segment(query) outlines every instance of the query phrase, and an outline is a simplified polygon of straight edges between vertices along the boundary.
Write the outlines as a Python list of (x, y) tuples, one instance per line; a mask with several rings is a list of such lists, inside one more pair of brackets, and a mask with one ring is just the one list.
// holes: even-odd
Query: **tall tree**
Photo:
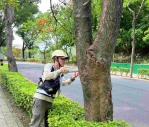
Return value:
[[(0, 8), (0, 13), (2, 13), (5, 21), (5, 27), (2, 25), (4, 24), (0, 25), (1, 28), (0, 29), (3, 29), (5, 28), (6, 30), (5, 31), (5, 38), (3, 40), (2, 39), (0, 43), (2, 44), (2, 41), (3, 43), (5, 39), (6, 41), (7, 50), (6, 57), (7, 55), (8, 65), (9, 71), (14, 71), (14, 72), (18, 71), (15, 59), (12, 53), (12, 47), (13, 33), (12, 29), (13, 27), (12, 25), (16, 23), (15, 20), (16, 20), (14, 12), (14, 8), (21, 6), (20, 7), (23, 5), (21, 3), (26, 1), (22, 0), (24, 1), (20, 0), (13, 0), (15, 1), (9, 0), (4, 0), (0, 3), (2, 3), (2, 8)], [(0, 32), (0, 33), (2, 36), (3, 32), (1, 32), (2, 31), (4, 30), (1, 30)], [(35, 0), (37, 1), (33, 1), (35, 2), (39, 2), (39, 0)], [(3, 21), (1, 17), (0, 22)], [(32, 3), (30, 0), (29, 3)]]
[(91, 13), (91, 0), (73, 0), (74, 15), (75, 25), (75, 35), (77, 55), (77, 59), (80, 77), (82, 85), (83, 91), (84, 101), (85, 115), (85, 119), (88, 121), (100, 121), (105, 122), (103, 121), (113, 120), (113, 108), (112, 97), (111, 93), (112, 87), (110, 73), (110, 67), (113, 53), (115, 48), (116, 40), (118, 35), (119, 27), (121, 16), (123, 0), (103, 0), (102, 2), (102, 6), (100, 20), (100, 24), (98, 28), (98, 32), (96, 37), (94, 41), (92, 41), (92, 36)]
[[(133, 18), (132, 13), (128, 10), (127, 5), (127, 4), (129, 0), (125, 0), (123, 4), (123, 6), (121, 20), (120, 28), (119, 37), (117, 41), (116, 46), (115, 53), (124, 53), (122, 54), (126, 56), (130, 56), (132, 49), (131, 43), (132, 41), (132, 24)], [(140, 14), (139, 13), (139, 17), (135, 23), (135, 54), (134, 61), (134, 62), (139, 60), (137, 59), (135, 59), (137, 56), (141, 57), (147, 55), (148, 55), (149, 45), (148, 40), (145, 39), (146, 31), (149, 27), (148, 21), (149, 17), (149, 1), (146, 1), (144, 4)], [(129, 5), (130, 8), (136, 13), (137, 13), (140, 7), (142, 0), (132, 0)], [(131, 62), (131, 60), (129, 59), (130, 61), (127, 62)]]
[(0, 47), (3, 45), (5, 40), (4, 35), (5, 22), (4, 21), (4, 3), (2, 0), (0, 3)]
[(58, 48), (62, 48), (65, 52), (68, 55), (72, 54), (68, 52), (68, 47), (70, 50), (70, 52), (73, 45), (74, 47), (74, 33), (73, 29), (74, 25), (73, 14), (72, 5), (72, 1), (70, 1), (67, 3), (64, 1), (60, 1), (64, 4), (62, 5), (52, 5), (52, 0), (50, 0), (50, 9), (52, 10), (50, 10), (52, 14), (54, 21), (55, 25), (54, 23), (55, 29), (53, 31), (53, 36), (55, 36), (56, 47)]
[(38, 39), (35, 41), (39, 44), (37, 44), (39, 47), (40, 52), (43, 54), (43, 58), (46, 59), (47, 58), (46, 55), (51, 53), (48, 52), (48, 50), (49, 48), (52, 43), (52, 38), (50, 34), (48, 33), (43, 36), (41, 36), (39, 35)]
[(5, 26), (4, 17), (2, 10), (0, 10), (1, 11), (0, 18), (0, 47), (4, 44), (5, 40), (4, 35), (4, 30)]
[(142, 0), (142, 2), (138, 12), (137, 13), (136, 15), (135, 13), (129, 6), (130, 0), (127, 5), (127, 6), (129, 10), (132, 14), (133, 15), (132, 26), (132, 47), (131, 58), (130, 71), (130, 77), (132, 77), (133, 67), (134, 61), (135, 47), (135, 27), (138, 16), (139, 16), (142, 9), (143, 5), (144, 4), (146, 0)]
[(15, 20), (14, 13), (14, 6), (10, 4), (9, 5), (9, 1), (6, 1), (5, 4), (5, 14), (4, 12), (5, 18), (5, 25), (6, 29), (5, 34), (7, 50), (6, 57), (7, 55), (8, 65), (9, 71), (16, 72), (18, 71), (15, 59), (12, 53), (12, 43), (13, 37), (12, 24), (13, 24)]
[[(37, 38), (38, 38), (39, 32), (38, 27), (37, 29), (37, 24), (35, 20), (28, 20), (28, 21), (23, 23), (20, 29), (18, 29), (17, 33), (23, 40), (22, 55), (23, 59), (24, 57), (25, 50), (27, 47), (30, 52), (34, 47), (34, 43)], [(33, 53), (29, 52), (29, 58), (31, 58), (31, 54)]]
[(25, 56), (25, 52), (27, 40), (25, 39), (26, 35), (26, 33), (22, 31), (22, 30), (24, 26), (22, 24), (28, 21), (29, 20), (34, 20), (35, 18), (35, 16), (33, 16), (39, 12), (38, 7), (36, 3), (38, 2), (38, 0), (34, 1), (30, 2), (32, 1), (24, 0), (19, 0), (21, 1), (20, 5), (22, 5), (20, 9), (18, 11), (16, 8), (15, 12), (16, 18), (15, 26), (18, 28), (16, 33), (21, 37), (23, 41), (22, 50), (22, 56), (24, 60)]

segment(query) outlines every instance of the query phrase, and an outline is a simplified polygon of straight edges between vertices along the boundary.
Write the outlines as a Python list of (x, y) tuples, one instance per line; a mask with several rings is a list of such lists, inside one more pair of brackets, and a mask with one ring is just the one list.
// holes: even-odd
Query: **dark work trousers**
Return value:
[(40, 99), (34, 98), (33, 103), (33, 107), (32, 112), (33, 116), (31, 120), (30, 127), (48, 127), (48, 121), (47, 123), (48, 115), (48, 110), (52, 107), (52, 103), (50, 102), (45, 101)]

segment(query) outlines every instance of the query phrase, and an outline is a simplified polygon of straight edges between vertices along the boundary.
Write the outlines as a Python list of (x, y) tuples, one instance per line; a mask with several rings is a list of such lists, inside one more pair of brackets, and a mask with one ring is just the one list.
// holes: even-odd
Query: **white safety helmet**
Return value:
[(62, 50), (55, 50), (52, 54), (52, 59), (55, 57), (61, 57), (66, 59), (70, 59), (69, 58)]

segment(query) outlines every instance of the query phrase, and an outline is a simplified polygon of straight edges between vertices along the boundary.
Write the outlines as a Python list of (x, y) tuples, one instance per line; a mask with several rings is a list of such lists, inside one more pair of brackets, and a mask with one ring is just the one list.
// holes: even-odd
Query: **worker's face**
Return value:
[(58, 58), (61, 66), (63, 67), (65, 65), (65, 61), (66, 59), (62, 57), (60, 57)]

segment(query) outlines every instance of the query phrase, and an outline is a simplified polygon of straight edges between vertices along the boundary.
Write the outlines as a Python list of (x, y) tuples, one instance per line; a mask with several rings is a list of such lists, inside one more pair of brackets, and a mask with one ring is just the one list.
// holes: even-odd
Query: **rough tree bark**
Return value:
[(15, 59), (12, 53), (12, 43), (13, 37), (12, 24), (13, 24), (15, 20), (14, 15), (14, 10), (12, 6), (7, 4), (6, 3), (5, 10), (5, 25), (6, 29), (5, 33), (6, 43), (7, 50), (6, 54), (8, 62), (8, 65), (9, 71), (16, 72), (18, 71)]
[[(5, 23), (3, 21), (0, 28), (0, 47), (4, 44), (5, 40), (5, 38), (3, 38), (3, 31), (5, 27)], [(1, 19), (2, 21), (4, 20), (2, 19)]]
[(121, 16), (123, 0), (103, 0), (102, 5), (102, 10), (100, 18), (100, 24), (98, 29), (98, 33), (94, 41), (92, 41), (91, 9), (91, 0), (73, 0), (74, 15), (75, 25), (75, 35), (77, 55), (77, 63), (79, 71), (82, 86), (83, 90), (84, 101), (85, 115), (85, 119), (88, 121), (92, 121), (103, 122), (109, 120), (113, 120), (113, 107), (111, 91), (112, 91), (112, 87), (110, 73), (110, 68), (111, 62), (115, 47), (116, 42), (118, 35), (119, 27)]

